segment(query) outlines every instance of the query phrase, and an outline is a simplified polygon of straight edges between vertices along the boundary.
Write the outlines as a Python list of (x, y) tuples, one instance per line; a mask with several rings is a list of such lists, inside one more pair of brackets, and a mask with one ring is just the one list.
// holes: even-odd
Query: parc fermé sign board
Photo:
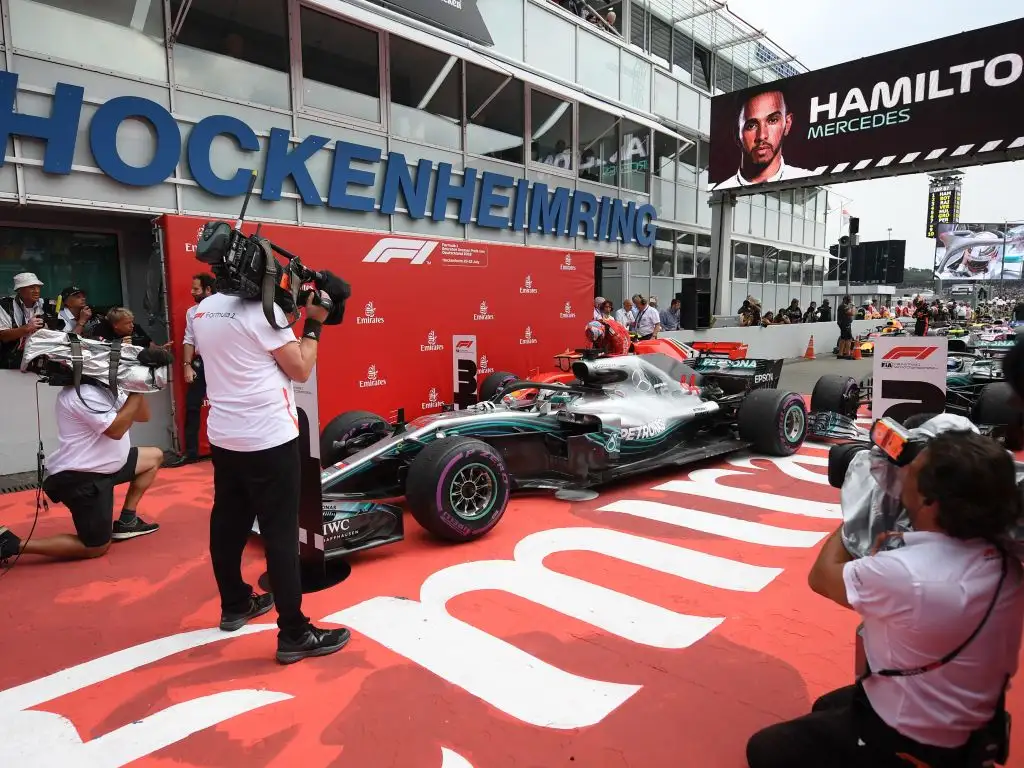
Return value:
[(945, 409), (948, 349), (946, 337), (933, 337), (882, 336), (874, 341), (872, 416), (875, 420), (886, 416), (901, 421), (913, 414), (924, 413), (942, 413)]
[[(589, 252), (280, 225), (262, 224), (261, 235), (301, 257), (306, 266), (333, 271), (351, 284), (352, 292), (342, 325), (325, 328), (317, 361), (320, 428), (344, 410), (367, 410), (388, 418), (403, 407), (407, 419), (441, 411), (444, 403), (464, 407), (475, 402), (476, 386), (493, 371), (507, 371), (523, 376), (553, 367), (554, 354), (585, 345), (584, 327), (593, 318), (594, 254)], [(209, 270), (195, 255), (198, 236), (207, 218), (166, 215), (163, 220), (169, 317), (176, 360), (181, 360), (185, 313), (193, 303), (190, 293), (192, 275)], [(183, 434), (185, 391), (181, 375), (173, 383), (179, 434)], [(204, 409), (200, 453), (208, 453), (205, 432), (206, 405)], [(247, 234), (255, 232), (256, 223), (243, 225)]]

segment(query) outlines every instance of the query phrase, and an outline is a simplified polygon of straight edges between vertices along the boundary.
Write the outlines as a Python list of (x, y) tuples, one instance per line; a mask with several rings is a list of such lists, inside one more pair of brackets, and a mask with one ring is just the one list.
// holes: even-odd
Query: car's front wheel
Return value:
[(406, 487), (406, 497), (411, 513), (422, 527), (439, 538), (457, 542), (471, 541), (484, 535), (499, 522), (509, 502), (511, 483), (505, 463), (500, 454), (488, 444), (473, 438), (456, 436), (438, 439), (428, 445), (416, 456), (410, 467)]
[(780, 390), (756, 390), (750, 392), (741, 405), (738, 414), (738, 427), (741, 440), (750, 442), (756, 451), (773, 456), (788, 456), (794, 454), (804, 442), (807, 428), (807, 411), (803, 395)]

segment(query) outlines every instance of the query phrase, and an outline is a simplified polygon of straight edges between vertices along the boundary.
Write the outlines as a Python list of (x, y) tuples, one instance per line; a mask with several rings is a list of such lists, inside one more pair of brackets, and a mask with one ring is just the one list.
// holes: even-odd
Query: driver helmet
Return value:
[(965, 269), (972, 274), (981, 274), (986, 273), (991, 263), (1000, 261), (1001, 255), (1001, 249), (999, 244), (973, 245), (965, 249), (962, 262)]
[(602, 347), (605, 336), (605, 326), (600, 322), (595, 320), (587, 323), (585, 330), (585, 334), (588, 341), (595, 347)]

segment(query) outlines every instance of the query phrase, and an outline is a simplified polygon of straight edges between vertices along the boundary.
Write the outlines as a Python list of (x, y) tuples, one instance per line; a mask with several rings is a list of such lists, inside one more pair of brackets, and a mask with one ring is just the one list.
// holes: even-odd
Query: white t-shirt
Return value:
[(635, 323), (635, 332), (640, 336), (645, 336), (653, 334), (656, 328), (660, 323), (660, 315), (656, 307), (649, 305), (645, 308), (638, 311), (637, 317)]
[[(815, 171), (794, 166), (787, 165), (783, 159), (778, 171), (771, 177), (756, 183), (761, 184), (804, 178), (815, 175)], [(742, 176), (740, 168), (735, 175), (715, 186), (714, 190), (718, 190), (755, 185)]]
[(187, 310), (186, 315), (185, 329), (183, 341), (183, 344), (192, 345), (197, 352), (194, 334), (194, 318), (199, 308), (199, 304), (195, 304)]
[(110, 427), (128, 397), (123, 391), (115, 395), (108, 390), (87, 384), (80, 387), (81, 396), (71, 387), (65, 387), (57, 397), (55, 412), (60, 446), (46, 460), (47, 475), (54, 475), (60, 472), (70, 470), (103, 474), (113, 474), (119, 471), (127, 461), (131, 446), (130, 432), (115, 440), (103, 434)]
[(42, 312), (45, 308), (45, 302), (41, 297), (33, 307), (26, 310), (21, 304), (20, 299), (15, 297), (13, 303), (13, 317), (5, 311), (2, 305), (0, 305), (0, 331), (9, 330), (20, 327), (26, 324), (28, 318), (32, 317), (38, 312)]
[[(289, 343), (297, 343), (292, 329), (278, 330), (271, 326), (264, 315), (261, 303), (221, 294), (214, 294), (201, 301), (193, 318), (193, 332), (196, 348), (204, 350), (204, 365), (210, 409), (207, 430), (210, 444), (227, 450), (251, 452), (277, 447), (299, 436), (298, 418), (292, 382), (278, 366), (271, 353)], [(285, 313), (274, 305), (278, 326), (286, 323)]]
[[(995, 592), (1002, 569), (997, 549), (980, 540), (965, 542), (940, 533), (912, 532), (904, 534), (905, 547), (850, 562), (843, 569), (849, 603), (864, 619), (864, 651), (872, 671), (888, 669), (911, 670), (940, 660), (967, 639), (981, 622)], [(951, 748), (963, 745), (972, 733), (991, 719), (1006, 676), (1016, 673), (1024, 621), (1024, 595), (1020, 560), (1010, 556), (1007, 576), (992, 614), (980, 632), (952, 662), (922, 674), (908, 677), (870, 676), (863, 685), (875, 711), (889, 726), (920, 743)]]

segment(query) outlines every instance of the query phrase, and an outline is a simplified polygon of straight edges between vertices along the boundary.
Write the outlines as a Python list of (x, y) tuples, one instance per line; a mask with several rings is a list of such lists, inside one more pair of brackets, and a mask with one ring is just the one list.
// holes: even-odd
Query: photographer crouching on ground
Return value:
[[(59, 559), (90, 559), (106, 554), (112, 540), (119, 541), (146, 535), (158, 530), (158, 525), (146, 522), (136, 514), (138, 504), (156, 476), (162, 461), (163, 450), (153, 447), (132, 447), (129, 430), (132, 424), (149, 421), (149, 404), (143, 394), (115, 392), (84, 380), (79, 394), (73, 386), (64, 387), (57, 398), (56, 407), (59, 447), (45, 461), (47, 473), (42, 488), (52, 501), (65, 504), (71, 513), (76, 533), (29, 539), (24, 543), (7, 528), (0, 526), (0, 562), (22, 554), (33, 554)], [(114, 521), (114, 487), (125, 483), (129, 485), (120, 517)]]
[[(331, 303), (331, 297), (348, 297), (348, 286), (327, 273), (318, 273), (329, 284), (327, 291), (312, 291), (305, 304), (306, 317), (300, 342), (288, 326), (286, 315), (278, 303), (260, 303), (250, 287), (268, 280), (261, 265), (273, 258), (268, 240), (254, 246), (263, 253), (255, 256), (252, 240), (233, 246), (239, 233), (229, 234), (226, 224), (208, 225), (199, 243), (198, 258), (214, 266), (218, 292), (202, 300), (192, 322), (195, 347), (203, 352), (210, 410), (207, 428), (214, 470), (214, 500), (210, 524), (211, 560), (221, 599), (221, 630), (236, 631), (252, 619), (267, 613), (276, 603), (279, 629), (276, 659), (283, 664), (340, 651), (351, 637), (347, 628), (325, 630), (313, 626), (301, 610), (302, 590), (299, 551), (299, 511), (301, 468), (298, 415), (292, 382), (306, 383), (315, 365), (322, 326), (342, 321), (344, 300), (335, 298), (333, 313), (319, 302)], [(259, 522), (272, 594), (256, 594), (241, 576), (241, 558), (255, 519)], [(232, 255), (245, 248), (245, 265), (261, 261), (259, 275), (242, 275), (231, 262)], [(269, 322), (273, 315), (278, 329)]]
[(750, 768), (817, 766), (927, 766), (934, 768), (980, 766), (993, 755), (984, 751), (994, 742), (1002, 743), (1004, 691), (1017, 669), (1024, 615), (1021, 562), (1008, 551), (1011, 531), (1021, 515), (1021, 499), (1012, 458), (996, 440), (970, 431), (944, 431), (930, 438), (909, 465), (892, 468), (897, 488), (885, 492), (899, 500), (913, 530), (880, 536), (872, 555), (855, 560), (843, 543), (842, 527), (827, 539), (809, 576), (811, 589), (862, 616), (864, 650), (869, 670), (854, 685), (821, 696), (807, 716), (766, 728), (752, 737), (746, 746)]

